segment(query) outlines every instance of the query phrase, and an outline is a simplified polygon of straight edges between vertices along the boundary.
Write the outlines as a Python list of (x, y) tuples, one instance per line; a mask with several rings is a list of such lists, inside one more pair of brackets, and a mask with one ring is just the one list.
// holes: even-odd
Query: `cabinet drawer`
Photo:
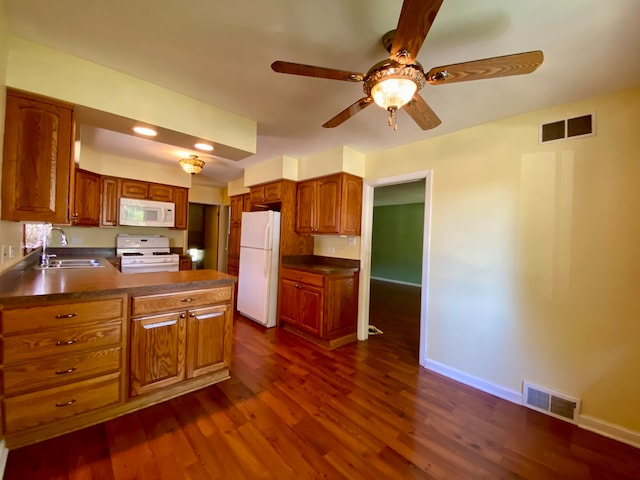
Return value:
[(46, 355), (65, 354), (72, 354), (91, 349), (98, 349), (121, 344), (122, 340), (122, 321), (102, 324), (88, 326), (82, 325), (22, 335), (4, 337), (4, 361), (6, 365), (26, 360), (36, 360)]
[(132, 297), (132, 316), (137, 316), (160, 312), (177, 311), (226, 302), (230, 302), (232, 297), (232, 286), (228, 286), (218, 288), (183, 292), (142, 296)]
[(15, 395), (30, 390), (39, 390), (66, 383), (104, 374), (121, 369), (121, 347), (53, 357), (47, 357), (4, 368), (4, 395)]
[(300, 270), (292, 269), (282, 269), (282, 278), (296, 282), (303, 283), (320, 287), (323, 287), (325, 278), (324, 275), (316, 274), (309, 272)]
[(13, 433), (24, 429), (42, 426), (48, 423), (70, 417), (119, 402), (121, 398), (120, 383), (120, 372), (110, 374), (45, 390), (3, 399), (5, 418), (5, 433)]
[(12, 309), (0, 312), (2, 323), (2, 333), (9, 334), (32, 331), (38, 331), (43, 329), (75, 325), (86, 322), (105, 321), (123, 318), (125, 311), (125, 301), (124, 297), (78, 303), (72, 303)]

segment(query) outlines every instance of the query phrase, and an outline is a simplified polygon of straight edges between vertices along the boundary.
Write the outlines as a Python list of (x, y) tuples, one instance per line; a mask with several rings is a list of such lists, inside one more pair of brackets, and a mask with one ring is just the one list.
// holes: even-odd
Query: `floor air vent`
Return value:
[(523, 403), (524, 405), (552, 416), (578, 424), (578, 417), (580, 409), (580, 400), (566, 395), (561, 394), (524, 382), (523, 389)]
[(555, 122), (548, 123), (540, 125), (540, 143), (545, 143), (564, 139), (587, 136), (591, 136), (595, 134), (594, 125), (594, 114), (583, 115), (583, 116), (560, 120)]

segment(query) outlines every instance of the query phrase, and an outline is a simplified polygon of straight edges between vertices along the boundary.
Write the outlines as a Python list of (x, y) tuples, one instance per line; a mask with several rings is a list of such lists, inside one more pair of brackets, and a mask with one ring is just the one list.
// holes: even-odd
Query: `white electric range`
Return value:
[(169, 245), (169, 238), (158, 235), (132, 235), (118, 234), (116, 240), (116, 255), (120, 257), (121, 272), (124, 274), (156, 272), (170, 272), (179, 270), (179, 254), (171, 253)]

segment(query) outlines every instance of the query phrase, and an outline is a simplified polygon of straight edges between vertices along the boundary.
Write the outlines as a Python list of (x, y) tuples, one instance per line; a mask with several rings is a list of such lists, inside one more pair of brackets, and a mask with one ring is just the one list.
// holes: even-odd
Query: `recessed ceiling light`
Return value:
[(200, 150), (209, 152), (214, 150), (214, 148), (212, 145), (205, 143), (197, 143), (193, 146), (196, 148)]
[(149, 127), (137, 126), (136, 126), (131, 129), (136, 133), (146, 136), (156, 136), (157, 132), (153, 129)]

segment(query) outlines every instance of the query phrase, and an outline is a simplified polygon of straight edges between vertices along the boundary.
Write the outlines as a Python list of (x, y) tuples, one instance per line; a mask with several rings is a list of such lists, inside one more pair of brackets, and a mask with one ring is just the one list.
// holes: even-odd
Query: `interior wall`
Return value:
[(116, 248), (116, 236), (119, 234), (142, 235), (161, 235), (169, 238), (171, 247), (184, 249), (186, 232), (185, 230), (177, 230), (168, 228), (154, 227), (138, 227), (130, 226), (108, 227), (83, 227), (61, 226), (66, 234), (69, 244), (65, 247), (59, 245), (59, 236), (53, 236), (49, 245), (58, 248), (84, 248), (88, 247), (97, 248)]
[(371, 277), (384, 280), (421, 286), (422, 266), (424, 203), (411, 204), (376, 206), (373, 210), (373, 223), (371, 261)]
[[(8, 62), (9, 43), (10, 41), (8, 24), (5, 11), (4, 1), (0, 0), (0, 151), (2, 151), (4, 135), (4, 123), (6, 107), (6, 74)], [(14, 258), (9, 258), (8, 254), (3, 256), (0, 254), (0, 272), (4, 271), (17, 263), (22, 257), (22, 252), (21, 248), (22, 240), (22, 225), (18, 222), (0, 221), (0, 245), (5, 246), (5, 253), (10, 245), (15, 253)], [(2, 173), (1, 169), (2, 161), (2, 157), (0, 157), (0, 182)]]
[[(640, 397), (636, 371), (640, 361), (640, 296), (636, 293), (640, 277), (640, 216), (636, 213), (640, 200), (640, 162), (636, 161), (640, 145), (640, 88), (525, 114), (367, 156), (366, 179), (380, 179), (427, 169), (433, 171), (428, 307), (427, 356), (432, 365), (440, 365), (518, 394), (524, 380), (582, 399), (582, 416), (640, 433), (640, 414), (635, 399)], [(597, 135), (538, 145), (539, 124), (595, 112)]]

